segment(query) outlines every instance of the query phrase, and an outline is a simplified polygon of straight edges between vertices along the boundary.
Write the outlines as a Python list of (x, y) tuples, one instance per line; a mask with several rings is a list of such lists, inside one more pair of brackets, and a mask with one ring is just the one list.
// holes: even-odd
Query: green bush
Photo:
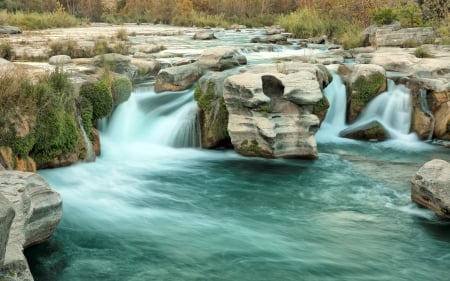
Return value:
[(64, 28), (76, 26), (80, 25), (83, 22), (75, 17), (63, 11), (40, 13), (35, 12), (27, 13), (19, 11), (13, 13), (8, 13), (7, 23), (10, 25), (17, 26), (23, 29), (28, 30), (35, 30), (51, 28)]
[(352, 105), (359, 105), (364, 106), (373, 98), (378, 94), (381, 87), (385, 84), (386, 80), (385, 76), (378, 72), (366, 77), (360, 77), (353, 83), (352, 88), (356, 93), (356, 95), (352, 95), (352, 102), (351, 100)]
[(420, 47), (415, 49), (414, 54), (417, 58), (433, 58), (434, 56), (428, 48), (424, 47)]
[(82, 123), (84, 130), (88, 136), (92, 139), (91, 131), (93, 127), (93, 107), (90, 101), (86, 98), (82, 96), (80, 98), (79, 110), (80, 108), (80, 115)]
[(378, 8), (373, 11), (370, 13), (370, 17), (374, 23), (379, 24), (390, 24), (397, 20), (397, 16), (393, 9), (386, 7), (382, 8)]
[(15, 57), (15, 53), (12, 48), (11, 44), (8, 42), (0, 44), (0, 57), (4, 59), (12, 61)]
[(132, 87), (132, 83), (129, 78), (128, 78), (124, 76), (122, 76), (114, 78), (111, 84), (111, 90), (114, 106), (116, 106), (124, 102), (129, 99), (130, 96), (133, 88)]
[(338, 32), (338, 28), (343, 25), (339, 23), (342, 19), (333, 18), (323, 14), (319, 14), (317, 10), (307, 8), (303, 8), (296, 11), (287, 15), (284, 15), (278, 18), (277, 23), (278, 24), (286, 29), (286, 31), (291, 32), (295, 38), (306, 38), (323, 35), (327, 35), (329, 36), (334, 35)]
[(91, 103), (93, 111), (92, 116), (92, 120), (97, 120), (107, 116), (112, 112), (113, 106), (113, 101), (110, 89), (105, 81), (101, 81), (94, 84), (87, 84), (83, 85), (80, 89), (80, 95), (86, 98)]
[(352, 24), (345, 25), (345, 26), (343, 31), (337, 35), (337, 43), (342, 44), (345, 50), (346, 49), (351, 49), (359, 47), (362, 47), (364, 43), (361, 35), (362, 31), (362, 27), (358, 24), (356, 22)]

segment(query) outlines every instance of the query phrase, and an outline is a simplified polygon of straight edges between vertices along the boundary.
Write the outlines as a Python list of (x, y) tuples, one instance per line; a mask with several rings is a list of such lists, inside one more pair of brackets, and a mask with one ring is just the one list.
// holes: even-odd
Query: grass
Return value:
[(418, 47), (420, 48), (416, 48), (414, 52), (414, 56), (418, 58), (433, 58), (434, 56), (430, 50), (428, 48), (424, 47)]
[(35, 12), (27, 13), (20, 11), (13, 13), (9, 13), (5, 11), (0, 11), (0, 18), (4, 19), (6, 24), (19, 27), (25, 30), (38, 30), (52, 28), (65, 28), (77, 26), (81, 25), (83, 21), (63, 11), (50, 12), (40, 13)]

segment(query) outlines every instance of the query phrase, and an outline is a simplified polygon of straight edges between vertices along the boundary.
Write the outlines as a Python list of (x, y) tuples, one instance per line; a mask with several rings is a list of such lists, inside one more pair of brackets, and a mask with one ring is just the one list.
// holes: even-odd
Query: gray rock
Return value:
[(202, 70), (195, 64), (186, 65), (171, 67), (160, 70), (157, 76), (155, 86), (155, 92), (172, 91), (179, 91), (184, 90), (189, 88), (200, 78), (202, 74)]
[(71, 57), (67, 55), (57, 55), (49, 58), (49, 64), (54, 65), (62, 65), (71, 63), (72, 61)]
[(196, 32), (193, 37), (194, 40), (209, 40), (216, 39), (215, 34), (214, 36), (214, 31), (208, 30), (201, 30), (203, 31)]
[(252, 39), (251, 40), (252, 43), (258, 43), (273, 44), (277, 44), (284, 45), (288, 44), (288, 40), (287, 42), (288, 37), (286, 35), (282, 34), (272, 34), (274, 35), (269, 35), (262, 37), (256, 37)]
[(314, 105), (324, 97), (321, 91), (322, 85), (321, 79), (329, 75), (318, 75), (324, 70), (314, 64), (288, 63), (253, 66), (248, 68), (248, 72), (232, 76), (226, 79), (224, 89), (224, 98), (229, 115), (228, 132), (235, 150), (242, 155), (270, 158), (286, 157), (307, 158), (318, 158), (315, 135), (320, 122), (318, 117), (312, 113)]
[(15, 215), (14, 209), (12, 208), (11, 204), (4, 196), (0, 194), (0, 269), (4, 263), (4, 259), (6, 250), (7, 243), (8, 241), (11, 224)]
[(443, 160), (435, 159), (424, 164), (411, 180), (411, 197), (412, 201), (420, 205), (428, 208), (435, 212), (440, 218), (450, 219), (450, 163)]
[(396, 47), (401, 47), (411, 45), (421, 45), (427, 43), (433, 43), (436, 36), (436, 34), (432, 27), (403, 28), (401, 28), (399, 24), (395, 24), (391, 25), (387, 25), (379, 27), (370, 27), (363, 32), (364, 40), (365, 42), (374, 46), (381, 47), (387, 46)]
[(13, 171), (0, 171), (0, 194), (10, 202), (16, 214), (10, 228), (9, 237), (3, 266), (0, 271), (4, 274), (9, 275), (13, 274), (17, 280), (33, 280), (25, 257), (22, 252), (24, 248), (40, 243), (48, 239), (53, 233), (61, 219), (62, 215), (62, 201), (59, 194), (51, 190), (49, 186), (43, 178), (39, 174)]
[(213, 48), (209, 48), (204, 51), (198, 59), (197, 63), (199, 67), (205, 70), (209, 70), (220, 71), (241, 65), (247, 64), (247, 58), (239, 52), (239, 48), (231, 47), (215, 47)]
[(97, 67), (109, 67), (111, 71), (127, 76), (129, 79), (133, 81), (137, 71), (137, 69), (131, 62), (131, 58), (120, 54), (112, 53), (101, 55), (93, 57), (93, 65)]
[(0, 28), (0, 34), (21, 34), (22, 32), (23, 31), (19, 28), (14, 26), (7, 26), (1, 25)]

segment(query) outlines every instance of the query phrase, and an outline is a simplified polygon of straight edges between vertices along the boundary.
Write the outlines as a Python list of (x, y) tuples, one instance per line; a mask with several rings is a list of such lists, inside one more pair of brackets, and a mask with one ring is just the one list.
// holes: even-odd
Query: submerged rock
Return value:
[[(13, 277), (17, 280), (33, 280), (25, 257), (23, 253), (23, 249), (42, 242), (48, 239), (52, 234), (61, 220), (62, 214), (62, 201), (60, 195), (52, 190), (44, 179), (39, 174), (13, 171), (0, 171), (0, 201), (7, 201), (9, 204), (1, 202), (0, 207), (0, 216), (6, 212), (10, 219), (11, 211), (7, 211), (12, 206), (15, 214), (13, 221), (9, 230), (9, 234), (4, 261), (0, 266), (0, 280), (1, 274)], [(0, 219), (0, 234), (5, 234), (5, 222)], [(0, 255), (4, 250), (1, 248), (4, 237), (0, 235)]]
[(412, 179), (411, 196), (412, 201), (420, 205), (428, 208), (435, 212), (440, 218), (450, 219), (450, 163), (439, 159), (434, 159), (424, 164), (415, 175)]

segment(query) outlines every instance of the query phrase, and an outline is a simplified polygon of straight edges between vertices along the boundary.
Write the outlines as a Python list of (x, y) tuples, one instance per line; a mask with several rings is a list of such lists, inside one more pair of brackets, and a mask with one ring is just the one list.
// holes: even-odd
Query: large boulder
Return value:
[(195, 64), (184, 65), (171, 67), (160, 70), (157, 76), (155, 86), (155, 92), (172, 91), (179, 91), (187, 89), (193, 86), (196, 81), (200, 78), (203, 72), (199, 66)]
[[(323, 86), (320, 79), (327, 75), (317, 75), (324, 70), (315, 65), (295, 63), (286, 63), (282, 65), (259, 66), (255, 68), (250, 68), (248, 72), (231, 76), (225, 80), (224, 95), (225, 102), (229, 115), (228, 132), (235, 150), (242, 155), (270, 158), (286, 157), (305, 158), (313, 159), (318, 157), (315, 134), (318, 129), (320, 121), (318, 117), (312, 113), (315, 105), (324, 98), (321, 90)], [(271, 72), (258, 72), (257, 70), (271, 70)]]
[(372, 26), (366, 29), (363, 33), (363, 41), (370, 44), (374, 46), (381, 47), (387, 46), (394, 47), (407, 47), (413, 45), (419, 45), (427, 43), (433, 43), (436, 37), (436, 33), (432, 27), (401, 28), (401, 26), (398, 22), (394, 24), (377, 27)]
[(247, 64), (247, 58), (239, 52), (239, 48), (233, 47), (215, 47), (213, 48), (209, 48), (204, 51), (198, 59), (197, 64), (201, 69), (206, 70), (221, 71), (235, 67), (241, 65)]
[(435, 212), (438, 216), (446, 219), (450, 219), (450, 163), (443, 160), (435, 159), (424, 164), (411, 180), (412, 185), (411, 188), (411, 197), (412, 201), (420, 205), (428, 208)]
[(10, 202), (4, 196), (0, 194), (0, 268), (3, 266), (7, 243), (8, 242), (10, 229), (15, 213)]
[(375, 97), (386, 90), (387, 88), (386, 72), (383, 67), (372, 64), (359, 64), (354, 66), (353, 70), (346, 80), (348, 109), (347, 118), (350, 123), (356, 120), (358, 116), (369, 102)]
[[(25, 257), (23, 253), (23, 249), (42, 242), (48, 239), (52, 234), (61, 220), (62, 214), (62, 201), (60, 195), (52, 190), (44, 179), (39, 174), (13, 171), (0, 171), (0, 195), (8, 201), (14, 210), (15, 216), (9, 231), (9, 235), (4, 262), (0, 267), (0, 274), (8, 275), (17, 278), (16, 280), (33, 280)], [(1, 204), (0, 209), (4, 208), (5, 204)], [(0, 227), (3, 228), (3, 221)]]
[(132, 64), (130, 57), (119, 54), (113, 53), (99, 55), (94, 57), (92, 62), (94, 66), (99, 67), (105, 67), (114, 72), (125, 75), (132, 81), (136, 75), (137, 71), (137, 67)]

